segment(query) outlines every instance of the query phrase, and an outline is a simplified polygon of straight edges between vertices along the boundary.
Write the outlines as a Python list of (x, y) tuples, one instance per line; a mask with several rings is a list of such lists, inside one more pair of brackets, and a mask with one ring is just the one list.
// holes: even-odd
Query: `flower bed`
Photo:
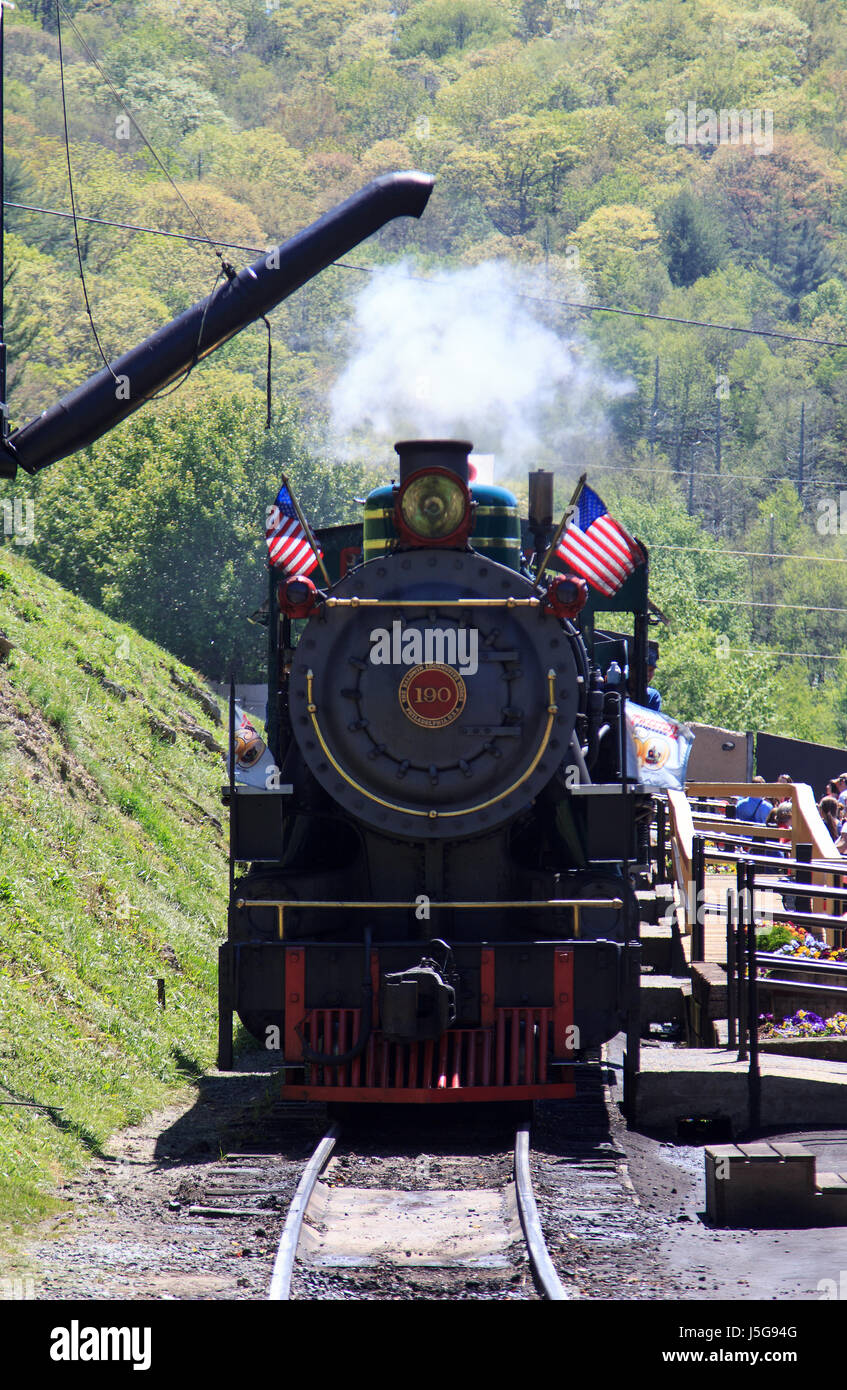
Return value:
[(772, 1014), (760, 1015), (759, 1035), (761, 1039), (778, 1038), (798, 1038), (847, 1037), (847, 1013), (841, 1012), (825, 1019), (808, 1010), (798, 1010), (794, 1015), (783, 1019), (781, 1023), (776, 1023)]
[(847, 949), (837, 949), (828, 945), (807, 933), (801, 928), (791, 928), (793, 935), (792, 940), (774, 949), (774, 954), (787, 957), (828, 961), (832, 963), (847, 963)]
[(762, 1053), (778, 1053), (786, 1056), (803, 1057), (847, 1065), (847, 1013), (837, 1013), (826, 1019), (808, 1010), (801, 1010), (777, 1023), (771, 1015), (760, 1015), (759, 1044)]

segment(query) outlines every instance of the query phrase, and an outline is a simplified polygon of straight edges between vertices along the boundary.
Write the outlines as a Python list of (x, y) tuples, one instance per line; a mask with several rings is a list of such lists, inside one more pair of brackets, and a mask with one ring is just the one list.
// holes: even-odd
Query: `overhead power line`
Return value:
[[(614, 306), (531, 295), (518, 291), (518, 298), (548, 307), (554, 305), (591, 313), (607, 313), (658, 321), (684, 326), (691, 326), (747, 335), (774, 338), (781, 341), (833, 348), (847, 349), (847, 341), (789, 334), (781, 331), (739, 326), (666, 315)], [(94, 224), (119, 228), (141, 234), (159, 235), (190, 242), (204, 242), (211, 245), (250, 252), (259, 255), (266, 253), (267, 248), (257, 248), (218, 240), (213, 244), (208, 236), (199, 237), (128, 223), (120, 223), (93, 217), (81, 218), (78, 214), (78, 219)], [(367, 266), (340, 259), (331, 263), (334, 267), (370, 275), (385, 269), (385, 265)], [(57, 210), (6, 201), (6, 206), (51, 216), (66, 217), (70, 214)], [(446, 283), (435, 277), (405, 274), (397, 278), (436, 286)], [(161, 166), (182, 200), (186, 201), (170, 175)]]
[[(114, 221), (106, 219), (76, 214), (77, 221), (118, 229), (153, 235), (201, 244), (207, 246), (211, 244), (208, 237), (163, 230), (132, 223)], [(4, 206), (33, 213), (42, 214), (59, 218), (72, 219), (74, 214), (58, 210), (4, 200)], [(267, 254), (269, 247), (261, 248), (220, 241), (215, 244), (228, 249), (242, 250), (256, 255)]]
[(77, 27), (72, 16), (61, 2), (57, 0), (57, 12), (60, 8), (84, 52), (110, 90), (111, 94), (121, 107), (135, 130), (187, 211), (196, 223), (206, 242), (219, 258), (223, 259), (216, 243), (209, 235), (200, 218), (177, 185), (155, 149), (109, 76)]
[(762, 558), (770, 560), (796, 560), (847, 564), (847, 557), (797, 555), (772, 552), (753, 552), (718, 549), (714, 547), (694, 547), (657, 544), (649, 547), (651, 552), (658, 551), (669, 551), (694, 554), (709, 554), (720, 557), (727, 556), (749, 558)]
[(712, 606), (746, 606), (758, 608), (793, 610), (807, 612), (817, 612), (845, 614), (847, 610), (842, 606), (816, 606), (805, 604), (791, 604), (750, 600), (742, 600), (699, 597), (689, 601)]
[[(760, 475), (744, 474), (728, 471), (704, 471), (694, 469), (695, 481), (710, 478), (772, 484), (787, 482), (797, 486), (799, 481), (796, 477), (785, 475), (767, 478)], [(636, 474), (657, 477), (663, 476), (654, 468), (635, 468), (618, 464), (601, 464), (591, 463), (590, 470), (611, 471), (625, 476)], [(802, 487), (827, 487), (847, 490), (847, 477), (839, 480), (811, 479), (803, 478)], [(672, 469), (675, 478), (688, 478), (691, 469)]]
[(822, 660), (827, 661), (839, 661), (843, 659), (841, 655), (836, 656), (818, 653), (773, 651), (767, 648), (751, 649), (743, 649), (730, 646), (727, 650), (736, 654), (743, 654), (751, 656), (765, 656)]

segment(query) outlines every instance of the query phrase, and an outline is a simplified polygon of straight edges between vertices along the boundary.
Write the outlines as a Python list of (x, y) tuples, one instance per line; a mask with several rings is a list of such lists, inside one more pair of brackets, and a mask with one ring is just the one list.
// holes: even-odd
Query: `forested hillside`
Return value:
[[(288, 462), (314, 521), (353, 519), (364, 466), (391, 473), (391, 441), (404, 426), (466, 433), (520, 494), (527, 464), (556, 468), (564, 503), (580, 470), (650, 548), (654, 599), (666, 614), (659, 682), (672, 713), (830, 740), (847, 739), (847, 518), (838, 505), (847, 486), (847, 29), (839, 0), (736, 4), (710, 0), (449, 0), (61, 0), (64, 78), (77, 213), (83, 264), (94, 318), (106, 355), (116, 355), (211, 289), (220, 267), (209, 237), (240, 267), (381, 172), (418, 167), (438, 176), (422, 221), (395, 223), (272, 313), (274, 429), (264, 432), (265, 332), (255, 325), (194, 371), (180, 389), (81, 456), (2, 492), (36, 501), (30, 560), (216, 677), (237, 657), (248, 674), (258, 648), (243, 619), (262, 600), (262, 518)], [(11, 422), (23, 423), (101, 365), (83, 304), (71, 221), (9, 205), (6, 210)], [(21, 0), (6, 16), (7, 202), (68, 213), (70, 209), (54, 0)], [(187, 234), (195, 242), (136, 232), (130, 226)]]

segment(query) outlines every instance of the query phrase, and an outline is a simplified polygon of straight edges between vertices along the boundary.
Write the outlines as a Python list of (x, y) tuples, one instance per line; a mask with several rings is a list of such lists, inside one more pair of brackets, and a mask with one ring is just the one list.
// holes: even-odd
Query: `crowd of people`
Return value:
[(818, 805), (819, 812), (840, 853), (847, 854), (847, 772), (827, 782), (825, 794)]
[[(818, 811), (839, 853), (847, 855), (847, 772), (827, 782), (825, 794), (818, 804)], [(735, 819), (773, 826), (780, 831), (779, 839), (790, 839), (791, 821), (793, 807), (790, 799), (775, 803), (769, 799), (752, 794), (736, 802)], [(777, 778), (778, 783), (789, 783), (793, 780), (786, 772)], [(753, 784), (765, 785), (765, 779), (761, 776), (754, 776)]]

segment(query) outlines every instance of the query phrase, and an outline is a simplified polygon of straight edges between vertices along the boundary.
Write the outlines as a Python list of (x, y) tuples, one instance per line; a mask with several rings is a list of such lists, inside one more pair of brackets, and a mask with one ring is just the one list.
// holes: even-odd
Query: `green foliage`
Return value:
[[(0, 1088), (4, 1097), (34, 1104), (4, 1107), (0, 1138), (0, 1233), (57, 1207), (49, 1194), (102, 1149), (114, 1130), (165, 1104), (214, 1058), (215, 966), (226, 883), (226, 858), (218, 797), (224, 760), (185, 735), (183, 714), (211, 728), (206, 712), (170, 680), (171, 657), (61, 589), (11, 547), (5, 547), (2, 626), (16, 646), (0, 670), (0, 836), (3, 845), (0, 916), (3, 951), (0, 966)], [(175, 744), (158, 745), (149, 728), (152, 715), (178, 729)], [(168, 1008), (158, 1008), (155, 978), (165, 977)], [(125, 688), (122, 701), (104, 685), (107, 679)], [(177, 674), (196, 683), (196, 674), (182, 668)]]
[(422, 0), (407, 10), (397, 43), (397, 50), (401, 57), (412, 57), (423, 53), (435, 59), (441, 59), (452, 52), (481, 47), (509, 34), (514, 21), (509, 12), (509, 5), (491, 0)]
[(364, 485), (361, 470), (323, 465), (305, 455), (293, 411), (277, 405), (274, 429), (264, 432), (261, 397), (242, 394), (193, 408), (177, 404), (135, 417), (84, 454), (43, 474), (33, 485), (37, 522), (31, 557), (43, 570), (213, 678), (223, 681), (233, 668), (245, 679), (263, 679), (265, 631), (246, 622), (266, 597), (267, 552), (264, 539), (265, 512), (277, 495), (283, 470), (290, 476), (298, 501), (314, 525), (350, 518), (352, 496)]
[(669, 276), (674, 285), (688, 286), (701, 277), (709, 275), (718, 268), (724, 253), (723, 234), (719, 221), (688, 191), (683, 191), (665, 207), (661, 221)]
[[(653, 542), (653, 592), (680, 629), (773, 655), (750, 717), (842, 738), (847, 716), (842, 532), (819, 528), (847, 484), (847, 349), (700, 328), (701, 320), (847, 342), (847, 46), (837, 0), (772, 4), (762, 0), (650, 0), (589, 6), (554, 0), (230, 0), (65, 0), (205, 229), (220, 241), (258, 248), (291, 235), (374, 176), (393, 168), (422, 166), (438, 177), (422, 221), (400, 219), (355, 252), (358, 267), (404, 255), (419, 274), (495, 258), (544, 269), (552, 297), (650, 310), (674, 322), (556, 310), (556, 329), (573, 337), (576, 357), (633, 388), (620, 392), (581, 464), (602, 463), (601, 492), (620, 496)], [(208, 669), (258, 661), (259, 635), (240, 626), (262, 583), (258, 515), (284, 458), (324, 454), (328, 396), (342, 365), (361, 271), (332, 267), (272, 313), (275, 382), (293, 409), (269, 442), (226, 408), (264, 386), (265, 342), (258, 326), (232, 340), (182, 390), (160, 415), (146, 411), (108, 442), (34, 485), (47, 496), (35, 555), (101, 604), (142, 624), (147, 568), (157, 563), (177, 578), (157, 591), (156, 632)], [(66, 220), (7, 209), (7, 309), (12, 424), (28, 421), (101, 366), (84, 312), (73, 240)], [(89, 216), (200, 235), (197, 225), (131, 128), (124, 129), (111, 94), (69, 31), (64, 63), (77, 206)], [(115, 355), (209, 292), (220, 267), (208, 244), (159, 239), (81, 221), (79, 231), (89, 297), (106, 352)], [(67, 179), (53, 3), (24, 0), (4, 18), (9, 200), (66, 209)], [(668, 143), (669, 112), (701, 108), (773, 111), (773, 148), (740, 139), (712, 147)], [(729, 664), (700, 675), (704, 701), (744, 715)], [(220, 549), (220, 564), (198, 562), (207, 531)], [(328, 513), (343, 516), (341, 483), (327, 486)], [(791, 478), (800, 509), (776, 497), (783, 478)], [(219, 484), (227, 523), (203, 500)], [(121, 477), (133, 514), (103, 478)], [(734, 560), (728, 550), (764, 551), (765, 558)], [(696, 700), (679, 671), (680, 699)], [(239, 266), (253, 253), (230, 251)], [(638, 513), (648, 497), (656, 516)], [(192, 597), (181, 611), (176, 589)]]
[(794, 934), (790, 928), (784, 924), (773, 925), (767, 932), (760, 932), (756, 934), (756, 946), (758, 951), (774, 952), (780, 947), (794, 940)]

